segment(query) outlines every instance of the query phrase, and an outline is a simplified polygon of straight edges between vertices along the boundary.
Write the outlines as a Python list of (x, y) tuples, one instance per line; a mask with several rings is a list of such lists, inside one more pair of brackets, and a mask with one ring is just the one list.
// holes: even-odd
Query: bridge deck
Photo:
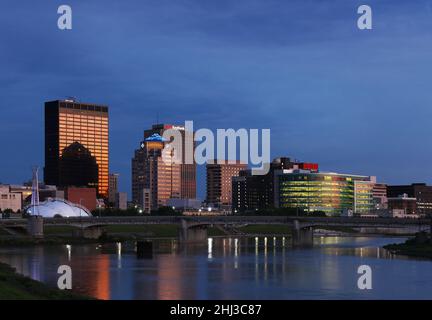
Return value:
[[(299, 222), (301, 227), (337, 226), (354, 227), (384, 227), (391, 228), (411, 226), (425, 226), (431, 224), (431, 219), (389, 218), (366, 218), (344, 217), (308, 217), (264, 216), (213, 216), (209, 217), (201, 216), (190, 216), (186, 217), (180, 216), (141, 216), (139, 217), (95, 217), (83, 218), (79, 217), (69, 218), (48, 218), (44, 219), (44, 225), (51, 226), (63, 226), (67, 225), (74, 226), (83, 226), (128, 225), (157, 224), (174, 224), (179, 225), (183, 219), (191, 224), (214, 225), (239, 224), (247, 224), (251, 225), (258, 224), (280, 224), (293, 225), (296, 220)], [(5, 227), (22, 226), (27, 225), (27, 219), (0, 219), (0, 225)]]

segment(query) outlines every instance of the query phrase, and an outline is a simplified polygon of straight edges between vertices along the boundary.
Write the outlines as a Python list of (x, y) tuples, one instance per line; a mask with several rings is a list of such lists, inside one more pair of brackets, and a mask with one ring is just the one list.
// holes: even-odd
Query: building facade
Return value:
[(388, 208), (390, 212), (391, 212), (393, 216), (398, 216), (415, 215), (417, 212), (417, 199), (414, 197), (410, 197), (406, 194), (402, 194), (397, 197), (389, 197), (388, 200)]
[(114, 204), (116, 203), (116, 195), (118, 192), (118, 190), (119, 174), (109, 174), (109, 186), (108, 199), (109, 203)]
[(13, 211), (14, 212), (21, 212), (22, 208), (22, 197), (21, 193), (16, 192), (12, 192), (10, 186), (6, 185), (0, 185), (0, 211), (4, 211), (8, 209)]
[[(181, 173), (180, 182), (181, 187), (180, 194), (180, 198), (185, 199), (196, 199), (196, 164), (193, 157), (195, 149), (195, 143), (193, 142), (194, 136), (194, 132), (187, 131), (185, 127), (180, 125), (164, 124), (155, 124), (151, 128), (144, 131), (144, 139), (148, 138), (154, 134), (159, 134), (157, 135), (163, 136), (164, 132), (168, 130), (176, 130), (180, 133), (182, 140), (182, 160), (180, 166), (180, 175)], [(193, 163), (186, 163), (186, 154), (188, 151), (186, 147), (186, 137), (192, 140), (193, 146), (193, 150), (189, 150), (192, 152), (191, 158)]]
[(387, 195), (387, 185), (382, 183), (375, 183), (373, 187), (373, 197), (374, 201), (375, 209), (379, 210), (382, 209), (387, 209), (387, 202), (388, 204)]
[[(109, 119), (107, 106), (77, 102), (73, 100), (57, 100), (45, 103), (45, 157), (44, 180), (46, 184), (62, 187), (67, 187), (74, 183), (87, 184), (83, 186), (97, 188), (99, 196), (107, 198), (109, 186), (108, 176), (109, 164)], [(72, 181), (76, 172), (83, 178), (79, 182)], [(85, 168), (91, 165), (91, 169)], [(97, 179), (94, 183), (95, 174)]]
[(323, 212), (327, 215), (339, 215), (346, 211), (351, 210), (355, 213), (368, 212), (373, 209), (373, 203), (372, 190), (374, 182), (371, 177), (333, 173), (326, 173), (312, 172), (304, 170), (285, 170), (277, 175), (277, 201), (276, 206), (283, 208), (301, 208), (307, 212)]
[(145, 212), (149, 212), (153, 210), (157, 210), (159, 207), (166, 206), (169, 198), (181, 198), (181, 165), (175, 162), (173, 156), (167, 153), (168, 149), (164, 149), (166, 141), (158, 134), (156, 133), (142, 141), (140, 149), (135, 150), (135, 155), (132, 161), (132, 182), (133, 202), (141, 207)]
[(82, 206), (89, 210), (91, 212), (95, 210), (97, 205), (97, 193), (95, 188), (73, 187), (67, 187), (65, 190), (65, 199), (74, 204)]
[(269, 172), (265, 175), (252, 175), (251, 170), (245, 170), (239, 173), (239, 177), (233, 177), (232, 184), (232, 188), (233, 192), (232, 197), (232, 211), (235, 213), (256, 211), (258, 210), (275, 208), (278, 201), (277, 197), (278, 195), (276, 191), (278, 186), (275, 183), (275, 176), (284, 170), (294, 169), (309, 170), (312, 172), (317, 172), (319, 167), (318, 163), (308, 163), (295, 161), (288, 157), (280, 157), (274, 159), (270, 164)]
[(224, 206), (232, 206), (232, 178), (240, 175), (240, 172), (247, 169), (247, 165), (238, 161), (223, 161), (213, 160), (214, 164), (206, 164), (206, 202), (217, 207)]
[(392, 185), (387, 186), (387, 194), (388, 198), (396, 198), (404, 194), (405, 194), (410, 198), (416, 198), (416, 213), (420, 215), (432, 215), (432, 186), (429, 186), (424, 183), (415, 183), (410, 185)]
[(127, 193), (123, 192), (117, 192), (115, 198), (115, 208), (122, 210), (126, 210), (127, 208)]

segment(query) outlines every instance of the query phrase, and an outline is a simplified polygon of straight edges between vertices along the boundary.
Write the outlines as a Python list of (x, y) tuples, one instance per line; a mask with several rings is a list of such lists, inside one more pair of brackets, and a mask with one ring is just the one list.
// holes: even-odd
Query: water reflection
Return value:
[[(153, 254), (151, 259), (137, 259), (134, 243), (118, 243), (109, 245), (63, 246), (0, 249), (0, 260), (13, 266), (21, 273), (54, 286), (57, 281), (57, 267), (62, 264), (70, 265), (73, 273), (73, 290), (102, 299), (284, 299), (381, 298), (426, 298), (431, 298), (432, 288), (431, 262), (394, 256), (380, 247), (386, 243), (401, 242), (402, 238), (317, 237), (313, 248), (292, 248), (290, 239), (285, 237), (223, 238), (208, 238), (205, 243), (194, 245), (181, 245), (175, 240), (152, 241)], [(374, 269), (376, 282), (373, 292), (359, 292), (356, 287), (356, 269), (361, 264), (368, 264)], [(417, 288), (409, 283), (422, 283), (422, 288)], [(399, 282), (393, 281), (396, 276)]]

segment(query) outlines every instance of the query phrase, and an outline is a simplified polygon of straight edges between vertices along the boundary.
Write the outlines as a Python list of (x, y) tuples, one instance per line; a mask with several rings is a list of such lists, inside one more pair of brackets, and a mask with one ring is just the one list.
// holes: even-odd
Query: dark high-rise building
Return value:
[(416, 213), (419, 214), (428, 215), (432, 214), (432, 186), (429, 186), (424, 183), (416, 183), (409, 185), (387, 185), (387, 198), (396, 198), (406, 194), (407, 197), (412, 198), (416, 198)]
[[(97, 188), (99, 196), (107, 198), (108, 194), (109, 147), (108, 134), (109, 127), (107, 106), (76, 102), (75, 100), (57, 100), (45, 103), (45, 157), (44, 180), (46, 184), (62, 187), (78, 184), (84, 186)], [(78, 181), (73, 178), (74, 171), (79, 173)], [(98, 178), (94, 181), (95, 174)], [(63, 157), (66, 151), (67, 157)]]

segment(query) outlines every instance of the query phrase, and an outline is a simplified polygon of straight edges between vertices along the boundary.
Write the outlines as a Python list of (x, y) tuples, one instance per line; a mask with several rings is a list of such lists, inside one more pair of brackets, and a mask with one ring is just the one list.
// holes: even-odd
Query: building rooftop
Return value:
[(147, 141), (151, 141), (160, 142), (164, 142), (169, 141), (158, 134), (156, 133), (155, 133), (153, 134), (149, 137), (144, 140)]

